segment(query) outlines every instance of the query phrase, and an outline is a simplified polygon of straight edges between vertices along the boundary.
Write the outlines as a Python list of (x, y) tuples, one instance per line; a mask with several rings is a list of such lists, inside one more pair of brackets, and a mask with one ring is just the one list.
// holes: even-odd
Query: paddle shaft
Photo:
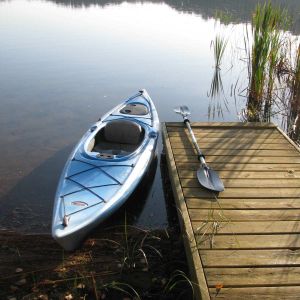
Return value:
[(205, 166), (206, 166), (206, 164), (204, 156), (198, 144), (195, 136), (192, 130), (189, 119), (186, 117), (184, 117), (184, 122), (186, 125), (192, 138), (192, 141), (196, 149), (198, 154), (198, 158), (202, 165)]

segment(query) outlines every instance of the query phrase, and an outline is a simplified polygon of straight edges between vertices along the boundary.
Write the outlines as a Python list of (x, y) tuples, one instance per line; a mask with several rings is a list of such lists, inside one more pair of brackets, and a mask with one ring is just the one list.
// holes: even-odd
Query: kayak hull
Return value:
[[(75, 250), (91, 230), (99, 225), (124, 204), (136, 188), (147, 171), (154, 157), (159, 133), (159, 121), (155, 107), (147, 92), (143, 90), (120, 104), (105, 115), (87, 131), (72, 152), (63, 170), (56, 193), (53, 212), (52, 229), (52, 237), (66, 250)], [(143, 138), (134, 151), (120, 151), (116, 154), (112, 152), (108, 154), (96, 151), (96, 147), (91, 149), (101, 131), (110, 123), (122, 120), (136, 124), (143, 130)], [(129, 108), (141, 108), (132, 114), (127, 114)]]

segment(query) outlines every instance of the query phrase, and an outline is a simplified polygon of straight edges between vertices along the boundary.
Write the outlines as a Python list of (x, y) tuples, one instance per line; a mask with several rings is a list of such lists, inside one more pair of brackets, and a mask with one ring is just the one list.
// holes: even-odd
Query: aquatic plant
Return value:
[[(206, 220), (203, 221), (200, 226), (199, 226), (195, 229), (195, 233), (197, 250), (200, 249), (201, 245), (208, 242), (211, 249), (213, 249), (214, 245), (214, 239), (215, 235), (217, 235), (220, 228), (224, 227), (232, 221), (226, 217), (224, 213), (224, 211), (217, 198), (215, 194), (214, 196), (215, 200), (218, 206), (218, 209), (214, 209), (213, 206), (207, 211), (207, 216)], [(233, 231), (232, 234), (234, 234)]]
[(277, 72), (277, 67), (281, 59), (280, 53), (280, 49), (283, 42), (283, 37), (281, 29), (285, 28), (289, 22), (289, 19), (286, 10), (279, 7), (274, 7), (270, 2), (262, 5), (260, 4), (257, 5), (252, 20), (251, 28), (252, 30), (250, 35), (247, 29), (245, 37), (245, 46), (248, 59), (248, 75), (249, 81), (247, 105), (247, 115), (248, 121), (270, 121), (272, 104), (274, 100), (275, 81)]
[(166, 295), (171, 294), (174, 289), (179, 288), (181, 292), (178, 294), (176, 299), (181, 299), (182, 296), (187, 293), (191, 292), (192, 294), (192, 299), (194, 299), (194, 286), (198, 284), (192, 282), (188, 276), (183, 271), (179, 270), (175, 270), (171, 275), (169, 279), (164, 288), (163, 293)]

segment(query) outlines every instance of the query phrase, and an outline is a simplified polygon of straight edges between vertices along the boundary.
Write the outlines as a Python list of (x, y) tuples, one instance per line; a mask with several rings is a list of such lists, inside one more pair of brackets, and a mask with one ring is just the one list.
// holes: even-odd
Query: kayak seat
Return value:
[(103, 153), (118, 155), (127, 155), (135, 151), (141, 143), (143, 139), (144, 135), (144, 131), (140, 125), (134, 122), (126, 120), (118, 120), (107, 123), (105, 127), (100, 130), (95, 137), (95, 143), (92, 151), (96, 152)]

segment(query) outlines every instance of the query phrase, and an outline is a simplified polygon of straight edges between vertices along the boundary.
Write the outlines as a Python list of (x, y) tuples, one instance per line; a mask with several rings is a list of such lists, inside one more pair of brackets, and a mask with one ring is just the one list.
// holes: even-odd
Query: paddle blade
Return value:
[(200, 184), (207, 189), (211, 190), (212, 191), (221, 192), (225, 190), (223, 183), (216, 172), (206, 166), (207, 167), (201, 167), (201, 168), (197, 170), (197, 177)]
[(180, 114), (184, 117), (185, 117), (191, 114), (189, 109), (188, 107), (184, 105), (185, 106), (176, 107), (174, 110), (174, 112)]

